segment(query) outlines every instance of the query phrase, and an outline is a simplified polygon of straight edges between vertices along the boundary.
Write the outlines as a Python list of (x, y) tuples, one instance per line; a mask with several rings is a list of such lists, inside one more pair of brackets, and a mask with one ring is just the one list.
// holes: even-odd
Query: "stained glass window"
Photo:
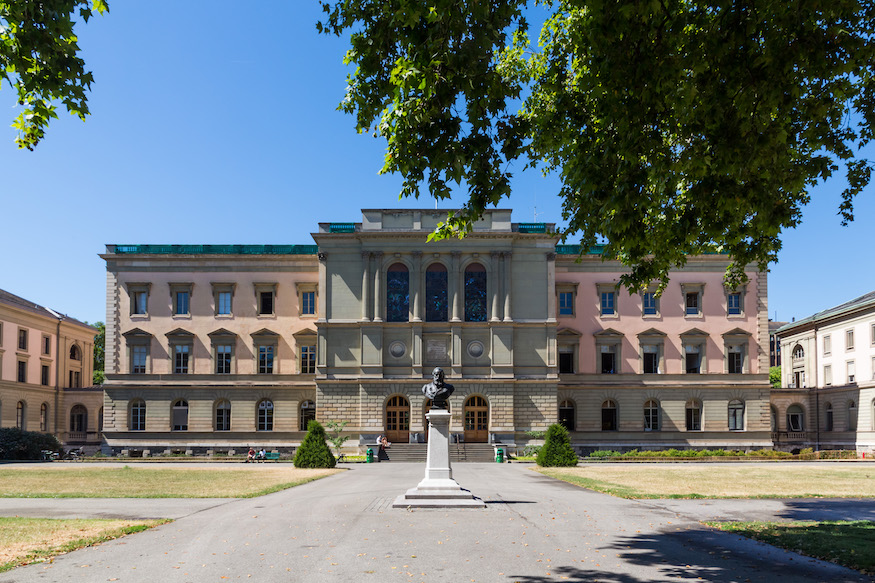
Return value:
[(486, 321), (487, 309), (487, 274), (485, 268), (477, 262), (468, 266), (465, 271), (465, 321), (478, 322)]
[(448, 281), (446, 268), (441, 264), (437, 263), (433, 263), (426, 269), (426, 286), (425, 300), (426, 322), (442, 322), (448, 320)]
[(400, 263), (396, 263), (389, 267), (387, 274), (387, 322), (407, 322), (409, 318), (409, 274), (406, 266)]

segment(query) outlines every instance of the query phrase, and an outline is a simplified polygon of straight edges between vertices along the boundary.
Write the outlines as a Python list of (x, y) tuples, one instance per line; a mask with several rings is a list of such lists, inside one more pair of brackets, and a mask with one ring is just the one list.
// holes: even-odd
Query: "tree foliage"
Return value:
[(297, 449), (293, 460), (295, 467), (302, 468), (333, 468), (336, 464), (336, 459), (332, 454), (326, 442), (326, 434), (322, 424), (312, 419), (308, 424), (308, 430), (306, 435), (300, 446)]
[(326, 422), (326, 426), (331, 433), (328, 437), (328, 439), (335, 451), (335, 453), (338, 457), (341, 455), (343, 444), (352, 437), (348, 435), (344, 436), (342, 434), (349, 421), (345, 420), (343, 421), (330, 421)]
[(782, 379), (782, 375), (781, 366), (775, 366), (769, 368), (769, 382), (773, 388), (781, 388)]
[(106, 331), (104, 322), (98, 321), (92, 325), (99, 330), (94, 338), (93, 361), (93, 381), (95, 385), (102, 385), (105, 379), (105, 337)]
[(91, 72), (86, 71), (84, 60), (78, 56), (79, 48), (74, 26), (77, 17), (86, 23), (95, 11), (101, 14), (108, 11), (107, 0), (0, 0), (0, 89), (4, 80), (16, 90), (18, 104), (24, 108), (12, 124), (20, 133), (16, 139), (19, 148), (33, 149), (43, 137), (51, 119), (57, 118), (55, 102), (60, 101), (70, 113), (84, 120), (89, 113), (86, 93), (94, 79)]
[(569, 434), (565, 427), (560, 424), (554, 424), (549, 427), (545, 438), (545, 442), (537, 454), (536, 463), (542, 467), (556, 467), (575, 466), (578, 462), (578, 458), (571, 445)]
[(648, 0), (560, 0), (539, 2), (549, 12), (536, 49), (528, 40), (526, 17), (531, 9), (526, 0), (341, 0), (321, 2), (326, 15), (317, 28), (329, 34), (350, 34), (351, 46), (345, 61), (356, 66), (340, 109), (356, 115), (356, 127), (388, 140), (383, 171), (403, 175), (402, 196), (418, 196), (421, 183), (437, 199), (448, 197), (453, 183), (468, 188), (469, 202), (435, 231), (437, 238), (467, 232), (484, 209), (510, 194), (511, 162), (537, 166), (560, 176), (565, 238), (578, 235), (583, 249), (605, 239), (605, 257), (619, 259), (631, 269), (622, 282), (634, 291), (656, 279), (666, 281), (668, 270), (684, 264), (689, 254), (730, 253), (729, 282), (744, 280), (743, 266), (753, 262), (763, 268), (777, 257), (782, 230), (798, 224), (811, 187), (844, 167), (847, 183), (839, 210), (843, 224), (853, 220), (853, 199), (870, 182), (871, 164), (858, 153), (872, 138), (873, 120), (875, 5), (871, 0)]
[(38, 460), (43, 459), (42, 451), (60, 452), (62, 446), (54, 435), (43, 433), (27, 431), (17, 428), (9, 427), (0, 429), (0, 460)]

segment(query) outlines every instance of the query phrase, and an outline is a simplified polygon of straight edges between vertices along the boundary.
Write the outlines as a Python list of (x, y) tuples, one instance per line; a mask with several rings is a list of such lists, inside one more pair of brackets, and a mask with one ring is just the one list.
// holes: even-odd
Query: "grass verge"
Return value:
[(614, 465), (604, 466), (595, 464), (570, 468), (532, 468), (546, 475), (586, 488), (624, 498), (840, 498), (875, 497), (875, 467), (865, 463), (855, 464), (826, 464), (819, 466), (788, 464), (760, 464), (716, 465), (704, 464), (695, 466), (655, 464)]
[(839, 521), (831, 522), (799, 521), (797, 522), (705, 522), (710, 526), (723, 531), (734, 533), (808, 556), (836, 563), (872, 575), (875, 571), (875, 523), (868, 521)]
[(22, 468), (0, 470), (0, 497), (13, 498), (242, 498), (255, 497), (282, 490), (331, 475), (344, 470), (334, 469), (318, 470), (283, 467), (279, 468), (264, 466), (216, 469), (202, 468), (164, 468), (123, 466), (116, 468), (99, 468), (53, 464), (38, 469)]
[(12, 517), (4, 518), (0, 517), (0, 573), (27, 564), (46, 561), (60, 554), (101, 543), (130, 534), (142, 531), (171, 521), (167, 520), (118, 520), (96, 519), (56, 519)]

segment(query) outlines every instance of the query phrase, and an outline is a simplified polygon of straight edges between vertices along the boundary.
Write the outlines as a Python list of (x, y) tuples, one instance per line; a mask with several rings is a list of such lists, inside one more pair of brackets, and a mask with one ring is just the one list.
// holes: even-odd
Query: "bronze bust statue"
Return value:
[(439, 367), (435, 367), (432, 373), (433, 381), (424, 385), (421, 392), (428, 398), (432, 400), (432, 409), (448, 409), (447, 400), (454, 391), (454, 386), (445, 382), (444, 377), (444, 371)]

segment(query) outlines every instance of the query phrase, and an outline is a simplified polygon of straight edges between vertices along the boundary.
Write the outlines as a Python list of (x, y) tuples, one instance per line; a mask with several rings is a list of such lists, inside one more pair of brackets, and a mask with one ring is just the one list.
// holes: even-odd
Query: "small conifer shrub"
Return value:
[(323, 426), (315, 420), (311, 420), (308, 424), (308, 432), (294, 456), (294, 465), (298, 468), (333, 468), (336, 464), (336, 460), (326, 442), (326, 435)]
[(544, 467), (573, 466), (577, 465), (578, 458), (571, 445), (569, 435), (565, 427), (560, 424), (552, 424), (547, 431), (544, 444), (537, 456), (536, 461), (539, 466)]

